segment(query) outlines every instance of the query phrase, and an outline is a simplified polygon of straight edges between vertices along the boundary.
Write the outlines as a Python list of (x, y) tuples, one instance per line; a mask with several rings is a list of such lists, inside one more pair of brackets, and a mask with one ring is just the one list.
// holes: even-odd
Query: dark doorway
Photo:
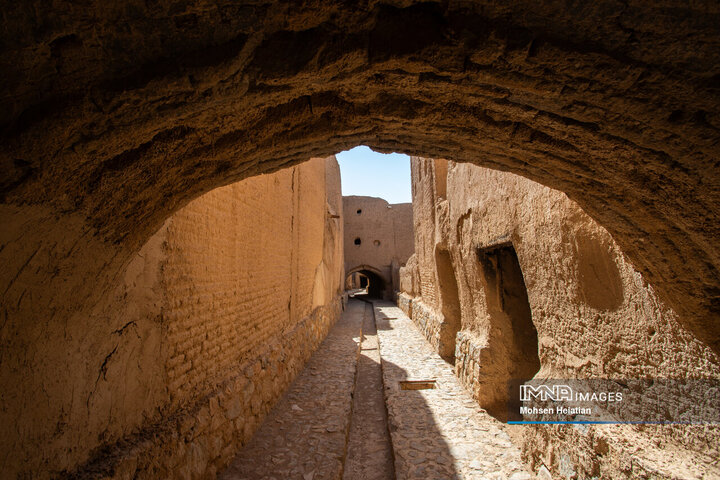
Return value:
[(351, 281), (348, 283), (346, 280), (346, 285), (353, 285), (352, 277), (357, 276), (357, 279), (359, 288), (366, 289), (367, 293), (365, 294), (369, 297), (380, 299), (384, 298), (386, 287), (386, 282), (380, 275), (370, 270), (361, 269), (351, 273), (348, 277)]
[(523, 275), (516, 252), (512, 244), (502, 244), (478, 251), (484, 275), (488, 311), (492, 321), (491, 349), (498, 368), (494, 371), (498, 395), (491, 404), (485, 406), (489, 413), (503, 421), (520, 419), (519, 409), (520, 405), (519, 385), (532, 378), (540, 369), (537, 331), (532, 320), (532, 316)]
[(435, 253), (435, 259), (440, 297), (443, 319), (440, 329), (439, 348), (439, 353), (441, 357), (450, 363), (454, 364), (455, 360), (456, 336), (461, 328), (461, 313), (458, 295), (458, 287), (449, 251), (446, 249), (436, 248)]

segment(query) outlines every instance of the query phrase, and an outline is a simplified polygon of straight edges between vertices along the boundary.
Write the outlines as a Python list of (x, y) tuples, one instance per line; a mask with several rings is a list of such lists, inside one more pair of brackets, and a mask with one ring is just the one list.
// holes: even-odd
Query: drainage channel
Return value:
[(387, 413), (383, 391), (383, 381), (379, 347), (372, 303), (366, 303), (363, 323), (360, 356), (357, 366), (357, 377), (354, 393), (352, 414), (347, 454), (344, 469), (343, 480), (390, 480), (395, 478), (393, 453), (388, 428)]

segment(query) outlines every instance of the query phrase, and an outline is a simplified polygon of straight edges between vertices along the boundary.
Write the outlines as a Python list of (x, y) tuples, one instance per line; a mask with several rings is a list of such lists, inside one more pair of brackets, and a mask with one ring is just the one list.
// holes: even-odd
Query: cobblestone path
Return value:
[[(252, 439), (239, 453), (229, 468), (218, 477), (223, 480), (258, 479), (301, 480), (480, 479), (528, 480), (534, 478), (523, 469), (519, 451), (512, 443), (499, 422), (485, 413), (462, 387), (449, 366), (431, 348), (409, 318), (391, 302), (375, 302), (374, 311), (370, 305), (358, 300), (350, 300), (345, 311), (328, 336), (283, 397), (271, 411)], [(433, 389), (409, 390), (401, 388), (400, 381), (435, 380)]]
[(341, 479), (352, 408), (352, 398), (360, 340), (362, 322), (366, 307), (363, 302), (353, 300), (348, 303), (345, 311), (303, 370), (290, 386), (287, 392), (273, 408), (251, 440), (239, 453), (230, 466), (219, 478), (225, 480), (255, 479), (296, 480), (310, 480)]
[[(450, 366), (435, 353), (420, 332), (400, 308), (389, 302), (375, 302), (375, 313), (381, 356), (389, 422), (395, 459), (395, 471), (398, 479), (493, 479), (527, 480), (533, 478), (524, 468), (519, 451), (498, 421), (483, 411), (460, 383)], [(434, 389), (403, 390), (399, 382), (408, 381), (434, 380)]]

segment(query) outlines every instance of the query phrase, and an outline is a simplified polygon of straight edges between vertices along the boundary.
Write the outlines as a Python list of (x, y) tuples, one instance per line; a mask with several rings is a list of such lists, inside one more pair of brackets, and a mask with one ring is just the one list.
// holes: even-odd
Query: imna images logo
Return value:
[(543, 384), (535, 386), (533, 385), (524, 384), (520, 386), (520, 401), (525, 402), (529, 402), (535, 400), (544, 402), (547, 401), (566, 401), (617, 402), (622, 401), (623, 396), (622, 392), (586, 392), (574, 391), (572, 387), (566, 384), (543, 385)]
[(562, 400), (573, 401), (573, 391), (571, 387), (567, 385), (552, 385), (554, 386), (542, 385), (536, 386), (524, 384), (520, 386), (520, 400), (524, 402), (536, 399), (543, 401), (564, 401)]

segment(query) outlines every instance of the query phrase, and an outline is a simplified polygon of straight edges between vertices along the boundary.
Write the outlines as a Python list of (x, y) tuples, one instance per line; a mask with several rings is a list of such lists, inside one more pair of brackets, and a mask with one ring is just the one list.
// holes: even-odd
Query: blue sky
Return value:
[(343, 151), (336, 155), (341, 171), (341, 178), (342, 192), (343, 196), (358, 195), (380, 197), (391, 203), (400, 203), (411, 202), (410, 157), (403, 154), (382, 154), (372, 151), (369, 147), (359, 146), (347, 151)]

